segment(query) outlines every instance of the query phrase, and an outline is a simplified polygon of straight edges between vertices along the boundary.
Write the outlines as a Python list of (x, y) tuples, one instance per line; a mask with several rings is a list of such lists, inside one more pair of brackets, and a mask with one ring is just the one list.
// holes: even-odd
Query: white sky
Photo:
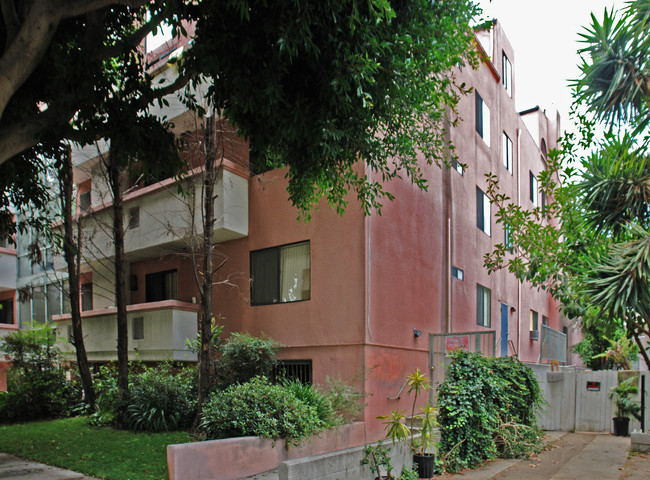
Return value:
[(590, 12), (594, 13), (598, 19), (602, 20), (604, 8), (615, 6), (619, 9), (624, 6), (624, 0), (491, 0), (478, 0), (486, 18), (498, 18), (515, 52), (516, 105), (519, 111), (538, 105), (543, 108), (557, 108), (561, 116), (561, 125), (564, 130), (568, 125), (568, 114), (571, 103), (571, 91), (568, 80), (577, 78), (579, 74), (579, 58), (577, 51), (580, 47), (578, 34), (590, 23)]

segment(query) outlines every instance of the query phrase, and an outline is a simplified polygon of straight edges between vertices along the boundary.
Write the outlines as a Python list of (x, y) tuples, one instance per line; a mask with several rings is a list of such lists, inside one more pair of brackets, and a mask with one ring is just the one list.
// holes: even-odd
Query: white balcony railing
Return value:
[[(196, 361), (196, 355), (187, 350), (186, 340), (195, 338), (197, 334), (197, 323), (198, 305), (173, 300), (132, 305), (127, 307), (129, 344), (128, 345), (129, 358), (133, 360), (152, 361)], [(115, 361), (117, 357), (117, 327), (116, 308), (111, 308), (82, 312), (82, 321), (84, 341), (89, 361), (96, 362)], [(72, 333), (71, 318), (69, 314), (52, 316), (58, 335), (62, 340), (62, 350), (70, 359), (74, 359), (74, 347), (69, 343)]]

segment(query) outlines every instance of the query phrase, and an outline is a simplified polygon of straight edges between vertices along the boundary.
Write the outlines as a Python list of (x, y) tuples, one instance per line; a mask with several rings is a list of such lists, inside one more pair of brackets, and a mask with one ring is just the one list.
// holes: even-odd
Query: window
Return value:
[(0, 324), (14, 324), (13, 313), (13, 306), (14, 302), (13, 299), (9, 299), (0, 301)]
[(512, 67), (510, 62), (505, 53), (503, 53), (502, 61), (502, 82), (506, 91), (510, 97), (512, 95)]
[(475, 96), (476, 100), (475, 106), (476, 112), (476, 130), (483, 139), (488, 146), (490, 146), (490, 113), (489, 109), (485, 103), (480, 95), (476, 92)]
[(260, 305), (310, 300), (310, 242), (299, 243), (250, 252), (251, 278), (251, 305)]
[(91, 283), (81, 284), (80, 290), (81, 292), (81, 311), (88, 311), (93, 309), (93, 284)]
[(15, 249), (15, 245), (12, 238), (10, 237), (6, 237), (4, 238), (0, 238), (0, 248), (2, 248)]
[(177, 269), (147, 274), (145, 277), (145, 290), (146, 302), (154, 302), (166, 300), (177, 300)]
[(133, 319), (133, 323), (132, 334), (133, 340), (139, 340), (144, 339), (144, 326), (143, 317), (136, 317), (134, 318)]
[(481, 189), (477, 187), (476, 190), (476, 205), (477, 223), (477, 227), (487, 234), (487, 235), (491, 235), (490, 202), (487, 196), (483, 193)]
[(464, 280), (464, 271), (458, 267), (452, 266), (452, 277), (462, 281)]
[(477, 283), (477, 325), (481, 326), (490, 327), (491, 325), (491, 290)]
[(514, 247), (510, 228), (508, 225), (504, 225), (504, 245), (507, 251), (511, 253), (513, 252)]
[(546, 316), (542, 316), (542, 324), (548, 326), (549, 326), (549, 318)]
[(79, 207), (82, 211), (86, 211), (89, 210), (91, 203), (91, 193), (90, 191), (86, 191), (79, 194)]
[(139, 227), (139, 207), (135, 207), (128, 210), (128, 229), (134, 229), (138, 227)]
[(311, 385), (313, 381), (312, 378), (312, 360), (279, 360), (275, 365), (272, 372), (272, 377), (275, 382), (279, 381), (283, 379), (300, 381), (302, 384)]
[(531, 310), (530, 313), (530, 330), (533, 331), (537, 331), (538, 329), (538, 312)]
[(462, 164), (458, 162), (459, 161), (455, 159), (452, 163), (452, 167), (462, 176), (464, 172), (464, 169)]
[(511, 140), (508, 135), (504, 131), (503, 136), (503, 153), (502, 151), (503, 159), (503, 163), (505, 167), (511, 175), (513, 172), (513, 144)]
[(538, 206), (538, 188), (537, 179), (533, 173), (529, 171), (529, 181), (530, 195), (530, 199), (534, 206)]

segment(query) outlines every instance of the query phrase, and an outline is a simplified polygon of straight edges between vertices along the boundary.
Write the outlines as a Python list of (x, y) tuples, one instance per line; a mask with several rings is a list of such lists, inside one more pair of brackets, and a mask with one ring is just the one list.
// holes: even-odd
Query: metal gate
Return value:
[(433, 406), (437, 403), (437, 390), (438, 386), (445, 378), (447, 371), (447, 367), (451, 358), (451, 352), (458, 349), (462, 349), (469, 352), (477, 352), (489, 357), (495, 357), (495, 350), (496, 332), (492, 330), (487, 331), (467, 332), (444, 334), (430, 334), (430, 366), (432, 387), (430, 391), (430, 401)]

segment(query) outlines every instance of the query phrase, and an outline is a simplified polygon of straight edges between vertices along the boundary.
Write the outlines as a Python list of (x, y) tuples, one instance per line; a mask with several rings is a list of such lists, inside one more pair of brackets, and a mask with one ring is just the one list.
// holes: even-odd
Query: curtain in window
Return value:
[(310, 294), (310, 272), (309, 243), (303, 243), (282, 248), (281, 253), (281, 269), (280, 284), (281, 288), (280, 293), (283, 302), (290, 302), (308, 299)]
[(174, 271), (166, 272), (164, 276), (164, 300), (177, 300), (177, 272), (175, 269)]
[(251, 254), (251, 275), (252, 279), (251, 298), (251, 303), (254, 305), (277, 303), (279, 299), (277, 294), (278, 290), (279, 265), (278, 264), (278, 249), (270, 249), (255, 252)]

